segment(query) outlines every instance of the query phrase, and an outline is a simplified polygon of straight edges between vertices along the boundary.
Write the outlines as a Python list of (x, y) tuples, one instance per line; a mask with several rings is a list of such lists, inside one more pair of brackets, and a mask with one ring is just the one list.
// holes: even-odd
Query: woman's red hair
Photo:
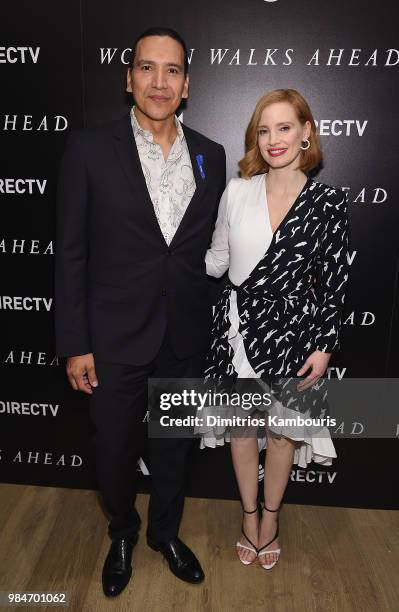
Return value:
[(322, 160), (322, 154), (316, 128), (315, 122), (309, 106), (305, 99), (295, 89), (276, 89), (266, 94), (258, 101), (246, 131), (245, 140), (245, 155), (239, 163), (242, 178), (250, 178), (255, 175), (268, 171), (269, 166), (262, 156), (258, 144), (258, 128), (263, 110), (268, 106), (277, 102), (287, 102), (292, 105), (301, 124), (304, 125), (307, 120), (311, 125), (311, 132), (309, 137), (310, 147), (306, 150), (301, 150), (301, 160), (299, 168), (306, 173), (319, 165)]

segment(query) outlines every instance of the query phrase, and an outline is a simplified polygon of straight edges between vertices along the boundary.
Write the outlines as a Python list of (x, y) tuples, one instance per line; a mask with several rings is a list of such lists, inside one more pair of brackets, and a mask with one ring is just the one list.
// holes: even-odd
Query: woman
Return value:
[[(347, 272), (348, 230), (347, 206), (344, 192), (308, 178), (307, 173), (320, 164), (322, 158), (313, 116), (304, 98), (294, 89), (272, 91), (259, 99), (246, 132), (246, 154), (239, 164), (242, 178), (230, 181), (222, 197), (212, 243), (206, 257), (207, 273), (218, 278), (229, 268), (229, 281), (216, 307), (212, 333), (212, 344), (207, 360), (206, 377), (219, 379), (233, 374), (240, 378), (254, 378), (303, 377), (296, 388), (301, 392), (312, 390), (325, 372), (332, 352), (338, 348)], [(257, 559), (263, 568), (271, 569), (279, 559), (278, 512), (293, 462), (305, 466), (312, 460), (328, 466), (336, 455), (330, 436), (312, 438), (304, 434), (300, 440), (286, 428), (275, 432), (266, 426), (265, 503), (260, 515), (257, 506), (259, 450), (256, 437), (231, 437), (232, 458), (244, 510), (242, 536), (236, 546), (239, 558), (246, 566)], [(202, 447), (222, 444), (230, 433), (219, 429), (217, 433), (210, 431), (202, 437)]]

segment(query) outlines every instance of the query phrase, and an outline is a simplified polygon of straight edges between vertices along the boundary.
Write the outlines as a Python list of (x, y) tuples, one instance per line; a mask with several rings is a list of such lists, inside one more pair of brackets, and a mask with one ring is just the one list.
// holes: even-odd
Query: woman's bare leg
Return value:
[[(234, 437), (234, 433), (231, 438), (231, 449), (233, 464), (243, 506), (244, 510), (251, 511), (257, 507), (259, 460), (258, 442), (256, 437)], [(258, 546), (258, 537), (259, 519), (257, 511), (256, 513), (243, 515), (243, 528), (248, 537), (257, 548)], [(252, 561), (256, 558), (256, 554), (249, 550), (237, 548), (237, 552), (241, 560)], [(242, 534), (239, 541), (246, 546), (252, 546)]]
[[(265, 505), (272, 510), (279, 508), (286, 488), (293, 462), (295, 446), (296, 443), (284, 437), (279, 438), (271, 434), (267, 427), (267, 446), (265, 462), (264, 491)], [(278, 513), (268, 512), (265, 509), (262, 514), (262, 518), (259, 531), (259, 548), (271, 540), (276, 532)], [(279, 558), (277, 554), (271, 553), (260, 556), (260, 562), (264, 564), (271, 564)], [(279, 548), (279, 540), (277, 537), (265, 550), (274, 550)]]

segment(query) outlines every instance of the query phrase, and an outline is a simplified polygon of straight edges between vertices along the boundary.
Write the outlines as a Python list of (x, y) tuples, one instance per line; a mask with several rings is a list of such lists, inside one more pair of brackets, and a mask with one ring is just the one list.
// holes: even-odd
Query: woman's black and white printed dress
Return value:
[[(324, 352), (331, 352), (338, 349), (342, 310), (348, 273), (348, 226), (347, 205), (344, 192), (313, 180), (309, 178), (287, 215), (273, 234), (270, 223), (266, 198), (266, 173), (247, 179), (231, 179), (220, 201), (218, 217), (211, 246), (206, 255), (207, 274), (219, 277), (229, 268), (229, 280), (215, 309), (212, 332), (212, 341), (205, 372), (207, 378), (221, 378), (235, 375), (241, 378), (295, 377), (309, 355), (317, 349)], [(294, 462), (304, 467), (312, 460), (329, 466), (336, 453), (327, 429), (315, 438), (306, 431), (298, 438), (298, 427), (293, 435), (284, 427), (275, 432), (297, 440)], [(229, 430), (205, 428), (202, 432), (201, 446), (217, 446), (229, 439)]]

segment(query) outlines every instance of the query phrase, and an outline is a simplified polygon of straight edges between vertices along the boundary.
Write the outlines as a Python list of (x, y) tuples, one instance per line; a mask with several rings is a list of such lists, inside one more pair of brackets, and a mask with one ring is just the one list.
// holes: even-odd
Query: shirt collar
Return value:
[[(135, 106), (133, 106), (130, 111), (131, 123), (135, 139), (139, 135), (149, 142), (153, 143), (153, 134), (148, 130), (143, 129), (140, 125), (136, 117), (135, 112)], [(184, 138), (184, 134), (182, 126), (176, 115), (174, 115), (175, 124), (177, 131), (178, 137), (181, 143)]]

